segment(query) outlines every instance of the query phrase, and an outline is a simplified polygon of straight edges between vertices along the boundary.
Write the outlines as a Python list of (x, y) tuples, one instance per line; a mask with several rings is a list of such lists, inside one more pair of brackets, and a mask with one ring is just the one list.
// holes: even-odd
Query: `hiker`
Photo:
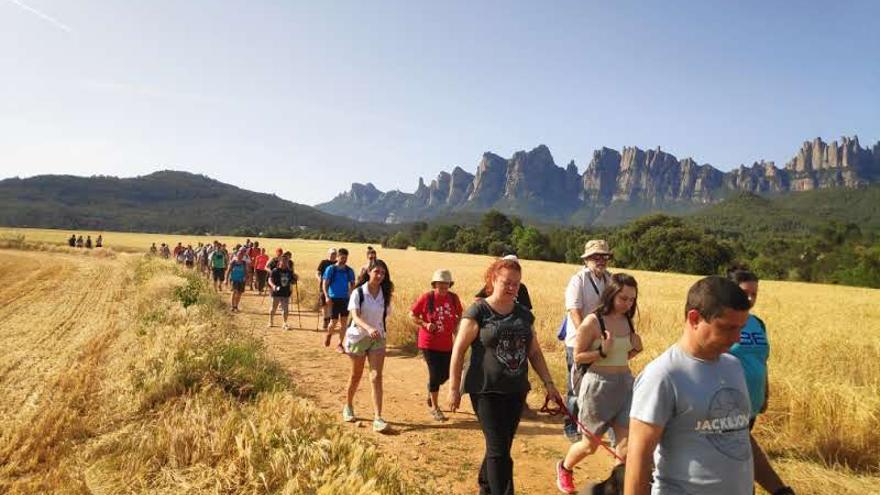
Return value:
[(84, 243), (82, 235), (79, 235), (76, 240), (75, 247), (78, 248), (83, 248)]
[(176, 262), (181, 263), (183, 262), (182, 255), (183, 252), (185, 248), (183, 247), (181, 242), (178, 242), (177, 246), (173, 249), (173, 256)]
[(96, 248), (102, 248), (103, 246), (103, 240), (102, 235), (99, 234), (96, 240), (95, 245)]
[(183, 259), (185, 267), (189, 269), (193, 269), (195, 264), (195, 252), (191, 245), (187, 245), (182, 254)]
[[(767, 362), (771, 350), (765, 324), (762, 320), (750, 312), (746, 325), (741, 329), (739, 341), (731, 347), (729, 353), (739, 359), (743, 368), (751, 406), (749, 428), (754, 464), (755, 481), (769, 493), (792, 493), (791, 488), (786, 486), (773, 468), (763, 450), (751, 433), (758, 415), (766, 411), (769, 399), (769, 384)], [(730, 279), (744, 291), (748, 298), (751, 312), (757, 300), (759, 278), (753, 273), (746, 270), (733, 270), (728, 274)]]
[(218, 292), (222, 290), (226, 274), (227, 262), (227, 258), (223, 250), (219, 247), (212, 252), (210, 260), (210, 264), (212, 271), (215, 288)]
[(75, 234), (72, 234), (70, 238), (68, 239), (68, 243), (69, 247), (75, 247), (76, 243), (76, 238)]
[(435, 271), (431, 279), (432, 290), (422, 294), (411, 307), (410, 314), (412, 321), (419, 325), (417, 344), (423, 355), (428, 369), (428, 391), (427, 404), (434, 419), (445, 422), (446, 418), (440, 408), (438, 398), (440, 386), (448, 381), (453, 342), (463, 310), (461, 303), (457, 295), (449, 290), (454, 284), (451, 271), (441, 269)]
[(282, 248), (278, 247), (275, 251), (275, 256), (269, 261), (266, 268), (270, 271), (277, 267), (284, 252)]
[(294, 281), (294, 275), (291, 269), (287, 258), (282, 257), (277, 267), (272, 270), (268, 282), (272, 298), (272, 306), (270, 311), (268, 327), (272, 329), (274, 316), (279, 304), (282, 311), (283, 325), (282, 330), (289, 330), (288, 323), (289, 304), (291, 295), (291, 286)]
[(167, 244), (166, 243), (162, 243), (160, 253), (163, 259), (169, 259), (171, 253), (169, 248)]
[(231, 308), (232, 312), (240, 312), (238, 306), (242, 295), (244, 291), (246, 274), (246, 260), (245, 262), (246, 253), (244, 249), (240, 249), (233, 258), (229, 265), (226, 276), (231, 285), (232, 290), (231, 301)]
[[(574, 417), (578, 417), (577, 391), (572, 387), (571, 372), (574, 367), (573, 350), (576, 344), (577, 335), (585, 316), (592, 313), (600, 304), (600, 298), (610, 278), (607, 268), (608, 262), (614, 257), (605, 240), (589, 240), (585, 245), (581, 258), (585, 266), (571, 277), (565, 291), (566, 316), (559, 335), (565, 344), (566, 363), (569, 374), (567, 381), (566, 405)], [(576, 424), (566, 416), (563, 429), (565, 437), (572, 443), (578, 442), (581, 437)]]
[(595, 452), (604, 433), (610, 428), (614, 430), (615, 448), (618, 456), (625, 459), (633, 383), (633, 376), (627, 362), (642, 351), (642, 341), (633, 326), (632, 319), (637, 309), (638, 286), (636, 280), (628, 275), (620, 273), (612, 275), (601, 295), (599, 308), (585, 317), (578, 330), (572, 358), (576, 367), (573, 380), (578, 400), (578, 420), (590, 433), (570, 446), (566, 456), (556, 464), (557, 486), (562, 493), (576, 493), (572, 470), (582, 459)]
[[(633, 495), (676, 493), (734, 495), (751, 495), (753, 491), (753, 463), (748, 426), (751, 409), (746, 381), (739, 360), (726, 353), (740, 338), (740, 331), (748, 320), (749, 300), (745, 293), (733, 282), (722, 277), (710, 276), (697, 281), (688, 291), (682, 335), (679, 340), (646, 366), (635, 382), (632, 402), (625, 477), (625, 494)], [(652, 486), (651, 465), (655, 465)]]
[(158, 254), (158, 250), (156, 245), (154, 241), (149, 248), (149, 253), (147, 253), (151, 256), (155, 256)]
[(357, 280), (355, 285), (360, 285), (367, 282), (369, 276), (369, 272), (375, 262), (377, 258), (377, 253), (375, 249), (371, 246), (367, 246), (366, 250), (367, 262), (365, 265), (360, 268), (358, 275)]
[(91, 236), (87, 234), (87, 238), (85, 242), (85, 246), (87, 249), (91, 249), (93, 247), (92, 242)]
[(521, 267), (517, 261), (503, 258), (493, 262), (486, 271), (485, 280), (487, 297), (474, 302), (464, 313), (453, 347), (449, 393), (450, 407), (454, 411), (460, 408), (463, 361), (467, 347), (471, 348), (470, 364), (464, 385), (464, 392), (468, 393), (486, 442), (486, 450), (478, 477), (480, 492), (496, 495), (510, 495), (514, 494), (513, 479), (513, 462), (510, 456), (511, 445), (518, 426), (526, 396), (530, 388), (528, 380), (528, 361), (543, 381), (548, 400), (561, 401), (550, 374), (533, 328), (534, 317), (528, 309), (515, 301), (521, 280)]
[(326, 332), (330, 321), (331, 311), (331, 307), (325, 296), (324, 291), (320, 289), (323, 283), (323, 275), (327, 267), (336, 263), (337, 259), (337, 252), (336, 248), (330, 248), (328, 251), (328, 258), (321, 261), (317, 268), (317, 277), (319, 288), (319, 306), (320, 306), (323, 318), (322, 330)]
[(348, 250), (341, 247), (338, 251), (336, 264), (330, 265), (326, 268), (322, 278), (322, 290), (330, 307), (331, 315), (324, 342), (325, 347), (329, 348), (337, 321), (339, 325), (339, 343), (336, 348), (337, 352), (344, 353), (343, 340), (349, 314), (349, 297), (355, 281), (354, 271), (347, 264)]
[[(353, 400), (362, 376), (365, 361), (369, 361), (370, 369), (370, 379), (374, 411), (373, 430), (380, 433), (385, 432), (389, 426), (382, 417), (383, 395), (383, 374), (386, 339), (386, 320), (389, 313), (392, 295), (394, 288), (388, 268), (384, 261), (376, 260), (369, 273), (368, 282), (359, 286), (352, 292), (347, 309), (352, 313), (353, 324), (345, 332), (345, 352), (350, 358), (352, 366), (347, 388), (346, 401), (342, 413), (344, 422), (353, 422), (355, 418)], [(344, 249), (340, 249), (340, 259), (347, 254)]]
[(261, 253), (259, 246), (259, 242), (255, 241), (248, 250), (248, 256), (249, 260), (247, 272), (247, 285), (252, 291), (255, 290), (255, 260)]
[[(532, 309), (532, 305), (526, 284), (521, 282), (519, 288), (515, 301), (524, 306), (531, 311)], [(519, 261), (516, 253), (508, 251), (502, 255), (502, 259), (515, 261)], [(482, 287), (479, 292), (475, 296), (476, 299), (481, 299), (487, 297), (486, 287)]]
[(262, 295), (265, 289), (269, 273), (267, 269), (269, 258), (264, 248), (260, 248), (260, 252), (254, 259), (254, 265), (256, 284), (256, 288), (259, 294)]

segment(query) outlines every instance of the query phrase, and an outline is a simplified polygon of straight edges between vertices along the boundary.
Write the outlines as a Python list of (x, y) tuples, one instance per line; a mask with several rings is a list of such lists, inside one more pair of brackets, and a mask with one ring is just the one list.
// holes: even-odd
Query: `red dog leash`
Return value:
[(564, 415), (568, 417), (572, 422), (576, 424), (581, 432), (587, 435), (596, 443), (603, 448), (622, 464), (626, 461), (618, 455), (614, 450), (609, 447), (597, 436), (586, 428), (570, 411), (562, 400), (558, 399), (554, 401), (557, 407), (552, 407), (549, 396), (547, 397), (544, 404), (539, 412), (546, 413), (551, 416)]

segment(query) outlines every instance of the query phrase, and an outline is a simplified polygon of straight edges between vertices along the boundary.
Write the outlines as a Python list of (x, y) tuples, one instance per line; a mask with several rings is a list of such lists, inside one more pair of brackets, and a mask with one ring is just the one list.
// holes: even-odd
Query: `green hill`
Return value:
[(252, 192), (199, 175), (174, 171), (161, 171), (130, 179), (103, 176), (83, 177), (64, 175), (45, 175), (25, 179), (13, 178), (0, 181), (0, 225), (28, 227), (182, 233), (229, 233), (245, 231), (339, 231), (380, 232), (381, 227), (327, 214), (309, 206), (291, 202), (270, 194)]

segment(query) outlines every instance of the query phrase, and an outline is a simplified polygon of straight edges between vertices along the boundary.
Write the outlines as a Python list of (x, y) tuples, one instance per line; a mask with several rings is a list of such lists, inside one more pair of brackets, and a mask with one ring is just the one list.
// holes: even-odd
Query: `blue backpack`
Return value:
[(245, 262), (237, 262), (232, 264), (230, 275), (230, 279), (234, 282), (243, 282), (245, 279)]

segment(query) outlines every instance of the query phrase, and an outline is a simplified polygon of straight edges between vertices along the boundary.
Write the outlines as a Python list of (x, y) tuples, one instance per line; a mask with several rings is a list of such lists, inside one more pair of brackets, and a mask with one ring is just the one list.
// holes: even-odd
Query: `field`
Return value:
[[(139, 318), (139, 308), (126, 303), (133, 297), (127, 256), (63, 256), (64, 263), (47, 262), (54, 244), (63, 243), (71, 232), (44, 230), (3, 229), (0, 236), (12, 240), (17, 233), (40, 249), (23, 255), (17, 250), (0, 259), (0, 344), (4, 359), (0, 369), (0, 388), (4, 393), (0, 431), (0, 489), (10, 479), (18, 479), (66, 457), (78, 438), (92, 438), (106, 426), (106, 416), (96, 417), (106, 406), (107, 391), (124, 388), (112, 380), (113, 371), (120, 373), (132, 363), (120, 359), (116, 346), (128, 337), (129, 320)], [(771, 342), (770, 411), (759, 420), (756, 433), (785, 479), (801, 493), (870, 493), (880, 486), (880, 291), (847, 287), (763, 281), (756, 312), (767, 324)], [(389, 318), (390, 340), (404, 350), (411, 349), (415, 330), (405, 317), (407, 307), (427, 286), (434, 268), (450, 268), (457, 283), (453, 289), (466, 299), (478, 290), (488, 257), (379, 249), (379, 256), (388, 262), (396, 287), (394, 312)], [(636, 371), (676, 340), (680, 333), (684, 296), (695, 276), (630, 271), (640, 282), (638, 326), (647, 351), (635, 361)], [(558, 383), (564, 383), (563, 349), (554, 336), (563, 313), (562, 289), (577, 266), (524, 261), (524, 278), (536, 307), (536, 329)], [(279, 246), (292, 251), (297, 271), (306, 277), (304, 298), (314, 295), (313, 270), (330, 245), (345, 245), (352, 253), (350, 264), (356, 268), (365, 261), (363, 245), (324, 242), (259, 239), (269, 250)], [(205, 242), (208, 238), (104, 232), (105, 246), (116, 252), (145, 252), (151, 242)], [(40, 475), (40, 479), (63, 479), (64, 468), (59, 465)], [(75, 449), (77, 461), (88, 466), (91, 458)], [(37, 449), (42, 453), (34, 458), (24, 454)], [(242, 239), (220, 238), (233, 245)], [(72, 290), (53, 291), (61, 284)]]

